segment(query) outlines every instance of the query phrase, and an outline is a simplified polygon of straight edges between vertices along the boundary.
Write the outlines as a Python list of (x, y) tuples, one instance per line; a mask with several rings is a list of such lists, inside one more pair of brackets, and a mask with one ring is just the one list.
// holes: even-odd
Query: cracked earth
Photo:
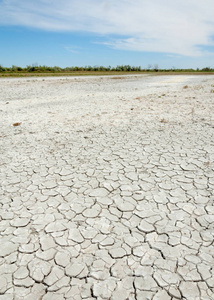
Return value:
[(123, 76), (113, 77), (0, 79), (0, 154), (1, 180), (0, 199), (0, 300), (90, 300), (94, 299), (129, 300), (201, 300), (214, 299), (214, 205), (214, 95), (213, 90), (214, 76)]

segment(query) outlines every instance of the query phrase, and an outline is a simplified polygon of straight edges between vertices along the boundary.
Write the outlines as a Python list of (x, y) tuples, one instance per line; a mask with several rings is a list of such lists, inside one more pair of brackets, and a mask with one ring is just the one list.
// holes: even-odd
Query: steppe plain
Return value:
[(4, 79), (0, 79), (0, 165), (1, 169), (0, 210), (0, 300), (90, 300), (94, 299), (129, 300), (203, 300), (214, 299), (214, 91), (214, 76), (134, 76)]

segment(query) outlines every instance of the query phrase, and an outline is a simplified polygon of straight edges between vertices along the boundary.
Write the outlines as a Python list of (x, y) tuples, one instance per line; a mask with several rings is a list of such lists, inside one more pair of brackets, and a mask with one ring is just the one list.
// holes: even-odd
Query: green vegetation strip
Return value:
[(214, 74), (214, 69), (208, 67), (201, 69), (193, 70), (195, 69), (163, 69), (153, 68), (143, 69), (139, 66), (140, 67), (135, 67), (128, 65), (123, 65), (115, 67), (108, 66), (110, 67), (97, 66), (93, 67), (89, 66), (83, 67), (70, 67), (62, 68), (55, 66), (56, 67), (40, 66), (27, 66), (24, 68), (13, 65), (11, 68), (4, 67), (0, 65), (0, 77), (18, 77), (41, 76), (87, 76), (98, 75), (102, 76), (107, 75), (118, 75), (137, 74), (160, 75), (181, 75), (210, 74)]

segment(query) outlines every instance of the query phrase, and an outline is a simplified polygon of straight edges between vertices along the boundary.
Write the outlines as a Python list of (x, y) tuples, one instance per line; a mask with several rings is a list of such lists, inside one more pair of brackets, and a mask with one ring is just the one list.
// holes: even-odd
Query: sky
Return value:
[(90, 66), (100, 65), (104, 66), (131, 65), (145, 68), (156, 65), (160, 68), (193, 68), (214, 67), (214, 0), (110, 0), (6, 0), (0, 0), (0, 65), (7, 67), (14, 65), (24, 67), (28, 65), (41, 65), (67, 67), (72, 66)]

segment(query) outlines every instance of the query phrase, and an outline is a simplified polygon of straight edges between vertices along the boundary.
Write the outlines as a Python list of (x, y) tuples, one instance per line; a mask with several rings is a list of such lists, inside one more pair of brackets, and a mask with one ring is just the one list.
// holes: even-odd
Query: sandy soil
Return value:
[(213, 190), (214, 186), (214, 76), (160, 76), (134, 75), (129, 76), (46, 78), (0, 79), (0, 165), (1, 169), (0, 210), (1, 245), (0, 254), (0, 300), (96, 299), (127, 300), (156, 299), (173, 300), (178, 299), (205, 300), (214, 298), (214, 248), (213, 244), (214, 230)]

